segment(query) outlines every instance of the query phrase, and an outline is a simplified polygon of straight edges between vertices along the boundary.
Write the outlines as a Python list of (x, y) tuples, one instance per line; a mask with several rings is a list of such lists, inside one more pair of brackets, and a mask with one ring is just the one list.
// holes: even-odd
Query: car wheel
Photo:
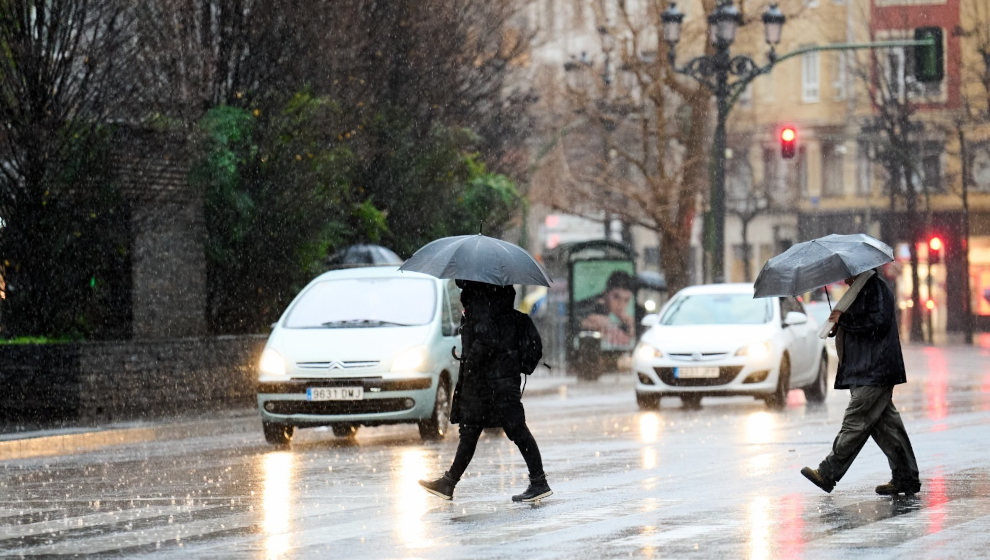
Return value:
[(356, 437), (358, 426), (352, 424), (342, 423), (337, 424), (333, 424), (331, 428), (334, 435), (339, 438), (352, 438)]
[(660, 395), (655, 393), (646, 393), (636, 392), (636, 400), (639, 410), (658, 410), (660, 407)]
[(812, 384), (803, 389), (807, 402), (815, 404), (820, 404), (824, 402), (827, 394), (827, 388), (828, 366), (827, 356), (823, 354), (819, 362), (818, 370), (816, 378)]
[(276, 445), (286, 445), (290, 443), (294, 433), (294, 426), (274, 423), (263, 421), (263, 430), (265, 439), (269, 444)]
[(683, 407), (687, 409), (700, 409), (702, 397), (699, 395), (682, 395), (680, 398), (682, 402)]
[(421, 438), (427, 441), (443, 439), (448, 431), (449, 422), (450, 400), (450, 394), (447, 381), (445, 379), (441, 379), (438, 385), (433, 411), (430, 418), (419, 422), (418, 425)]
[(788, 356), (785, 354), (781, 361), (776, 389), (770, 396), (766, 397), (766, 404), (768, 408), (775, 410), (782, 410), (785, 406), (789, 390), (790, 376), (790, 365)]

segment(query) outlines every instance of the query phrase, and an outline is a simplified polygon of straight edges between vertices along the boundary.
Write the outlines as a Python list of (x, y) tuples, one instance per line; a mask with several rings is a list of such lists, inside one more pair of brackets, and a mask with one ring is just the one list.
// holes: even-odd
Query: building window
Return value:
[(944, 146), (938, 142), (925, 142), (918, 147), (916, 153), (921, 154), (915, 171), (919, 176), (914, 177), (914, 184), (920, 188), (926, 189), (930, 192), (942, 192), (945, 190), (942, 181), (942, 155), (944, 151)]
[(809, 193), (809, 182), (807, 160), (807, 151), (805, 146), (798, 146), (797, 161), (797, 179), (802, 196), (807, 196)]
[(835, 54), (835, 63), (833, 87), (834, 95), (835, 99), (840, 100), (846, 98), (846, 83), (847, 79), (846, 72), (847, 59), (848, 53), (840, 51)]
[(840, 141), (837, 142), (827, 141), (822, 143), (822, 197), (839, 197), (844, 195), (844, 184), (843, 169), (845, 149), (845, 145)]
[[(912, 99), (923, 99), (930, 100), (944, 96), (943, 81), (939, 82), (921, 83), (915, 80), (914, 75), (915, 68), (914, 51), (913, 47), (894, 47), (887, 50), (885, 61), (885, 77), (891, 96), (902, 99), (906, 96)], [(905, 31), (892, 33), (883, 39), (913, 38), (910, 32)]]
[(990, 191), (990, 143), (984, 142), (972, 146), (970, 150), (970, 172), (972, 180), (972, 187), (977, 190), (984, 191)]
[(869, 196), (872, 192), (872, 181), (873, 173), (872, 162), (870, 158), (869, 143), (865, 141), (860, 141), (857, 145), (857, 152), (856, 156), (857, 166), (857, 172), (856, 195)]
[(802, 55), (802, 101), (806, 103), (819, 102), (820, 87), (819, 68), (819, 61), (818, 52), (810, 52)]

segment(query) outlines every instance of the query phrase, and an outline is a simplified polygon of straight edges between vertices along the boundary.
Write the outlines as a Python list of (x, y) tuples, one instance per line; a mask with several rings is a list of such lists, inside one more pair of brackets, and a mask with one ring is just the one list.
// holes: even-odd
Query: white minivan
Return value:
[(259, 362), (257, 401), (267, 442), (274, 444), (289, 444), (296, 428), (330, 425), (337, 437), (353, 437), (358, 427), (400, 423), (416, 423), (423, 440), (444, 438), (448, 429), (451, 396), (457, 381), (460, 338), (457, 330), (462, 312), (458, 289), (453, 282), (414, 272), (400, 272), (396, 266), (354, 268), (327, 272), (314, 279), (298, 294), (274, 326)]

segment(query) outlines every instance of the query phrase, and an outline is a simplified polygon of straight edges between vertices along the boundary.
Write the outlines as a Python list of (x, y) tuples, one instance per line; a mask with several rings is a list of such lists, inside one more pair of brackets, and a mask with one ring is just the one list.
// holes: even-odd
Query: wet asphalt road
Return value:
[(815, 466), (827, 452), (840, 423), (848, 392), (831, 392), (825, 407), (807, 407), (800, 391), (792, 392), (785, 412), (768, 412), (762, 402), (746, 398), (704, 399), (701, 410), (684, 409), (677, 399), (663, 399), (660, 412), (640, 413), (634, 405), (631, 375), (608, 375), (595, 383), (570, 384), (554, 394), (524, 398), (531, 427), (541, 447), (554, 495), (537, 505), (513, 505), (509, 497), (526, 487), (525, 467), (517, 449), (500, 434), (486, 432), (472, 465), (450, 503), (426, 494), (415, 480), (441, 474), (453, 456), (457, 438), (423, 445), (414, 426), (362, 428), (355, 440), (337, 440), (328, 429), (299, 431), (291, 449), (277, 450), (264, 443), (258, 419), (249, 414), (222, 433), (162, 442), (132, 443), (74, 455), (0, 461), (0, 557), (93, 555), (101, 557), (230, 558), (527, 558), (829, 558), (972, 558), (987, 555), (990, 537), (990, 349), (906, 347), (910, 382), (895, 389), (894, 398), (912, 438), (922, 473), (923, 491), (915, 497), (879, 497), (872, 489), (890, 478), (885, 459), (871, 442), (831, 495), (806, 482), (797, 471), (804, 465)]

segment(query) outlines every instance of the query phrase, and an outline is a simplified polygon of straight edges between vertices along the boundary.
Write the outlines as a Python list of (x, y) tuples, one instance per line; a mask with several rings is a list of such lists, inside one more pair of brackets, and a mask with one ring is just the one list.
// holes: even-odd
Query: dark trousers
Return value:
[(850, 388), (850, 400), (846, 410), (841, 428), (834, 441), (832, 451), (819, 466), (819, 473), (828, 480), (839, 481), (847, 471), (868, 439), (873, 438), (887, 458), (892, 474), (892, 480), (895, 484), (908, 486), (919, 483), (919, 471), (910, 441), (900, 416), (891, 399), (893, 387), (856, 386)]
[[(494, 400), (503, 423), (502, 427), (507, 437), (516, 444), (526, 463), (531, 478), (537, 478), (544, 475), (542, 458), (536, 441), (526, 424), (524, 410), (522, 406), (518, 378), (509, 377), (493, 380)], [(455, 480), (459, 480), (467, 468), (475, 453), (478, 441), (484, 428), (480, 426), (461, 423), (459, 430), (459, 441), (454, 460), (447, 474)]]

